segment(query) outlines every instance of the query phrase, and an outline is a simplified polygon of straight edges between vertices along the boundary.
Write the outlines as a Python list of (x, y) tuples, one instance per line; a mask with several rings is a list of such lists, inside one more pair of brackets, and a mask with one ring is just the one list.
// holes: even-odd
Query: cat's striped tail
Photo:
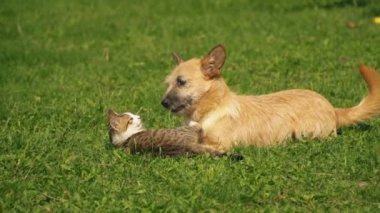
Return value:
[(337, 128), (357, 123), (374, 117), (380, 114), (380, 74), (376, 72), (373, 68), (370, 68), (364, 65), (360, 65), (359, 69), (362, 76), (367, 83), (368, 90), (368, 94), (358, 105), (351, 108), (337, 108), (335, 109), (337, 121)]

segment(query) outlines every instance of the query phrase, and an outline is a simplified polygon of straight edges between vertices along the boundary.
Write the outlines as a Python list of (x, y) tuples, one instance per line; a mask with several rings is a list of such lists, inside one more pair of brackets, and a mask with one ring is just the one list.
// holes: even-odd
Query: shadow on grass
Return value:
[(315, 0), (305, 4), (301, 4), (292, 8), (293, 11), (298, 11), (306, 9), (315, 8), (323, 9), (328, 10), (332, 10), (347, 7), (368, 7), (368, 9), (366, 13), (371, 16), (375, 16), (380, 15), (380, 4), (378, 4), (378, 0), (329, 0), (321, 1)]
[(333, 1), (327, 1), (328, 3), (323, 2), (325, 1), (315, 1), (317, 6), (318, 6), (325, 9), (332, 9), (341, 8), (349, 6), (362, 7), (366, 6), (375, 2), (374, 0), (338, 0)]
[(351, 126), (343, 128), (338, 130), (338, 135), (340, 135), (346, 130), (352, 130), (360, 132), (364, 132), (373, 130), (374, 129), (373, 126), (370, 125), (365, 123), (361, 123)]

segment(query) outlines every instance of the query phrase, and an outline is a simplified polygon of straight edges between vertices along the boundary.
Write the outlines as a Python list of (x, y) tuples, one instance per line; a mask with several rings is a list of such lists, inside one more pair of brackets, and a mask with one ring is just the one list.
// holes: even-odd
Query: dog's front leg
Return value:
[(213, 137), (209, 135), (205, 134), (206, 135), (203, 135), (201, 143), (203, 144), (203, 146), (207, 147), (211, 150), (213, 150), (224, 153), (228, 152), (230, 149), (230, 148), (225, 146), (225, 143), (222, 142), (224, 141), (218, 138)]

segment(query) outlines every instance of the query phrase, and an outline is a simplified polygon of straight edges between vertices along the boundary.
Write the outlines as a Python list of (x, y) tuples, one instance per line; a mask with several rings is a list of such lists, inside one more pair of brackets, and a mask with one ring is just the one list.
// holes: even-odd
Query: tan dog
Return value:
[(166, 79), (168, 86), (162, 105), (176, 114), (184, 117), (186, 122), (195, 121), (201, 124), (205, 134), (204, 141), (205, 145), (221, 151), (226, 151), (237, 145), (252, 145), (261, 146), (278, 144), (288, 139), (313, 138), (325, 138), (331, 136), (336, 136), (337, 128), (359, 122), (373, 117), (380, 113), (380, 75), (374, 70), (363, 65), (360, 66), (360, 73), (368, 84), (369, 94), (359, 105), (348, 109), (334, 108), (324, 97), (317, 93), (309, 90), (288, 90), (260, 96), (240, 96), (230, 90), (220, 75), (226, 56), (223, 45), (217, 45), (207, 55), (200, 59), (196, 58), (186, 61), (182, 60), (178, 55), (174, 55), (178, 65)]

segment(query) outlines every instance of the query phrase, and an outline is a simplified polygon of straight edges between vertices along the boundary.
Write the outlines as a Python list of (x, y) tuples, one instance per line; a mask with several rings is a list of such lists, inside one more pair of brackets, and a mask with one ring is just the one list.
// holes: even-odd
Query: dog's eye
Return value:
[(176, 79), (177, 83), (178, 86), (182, 86), (186, 85), (187, 81), (179, 77)]

